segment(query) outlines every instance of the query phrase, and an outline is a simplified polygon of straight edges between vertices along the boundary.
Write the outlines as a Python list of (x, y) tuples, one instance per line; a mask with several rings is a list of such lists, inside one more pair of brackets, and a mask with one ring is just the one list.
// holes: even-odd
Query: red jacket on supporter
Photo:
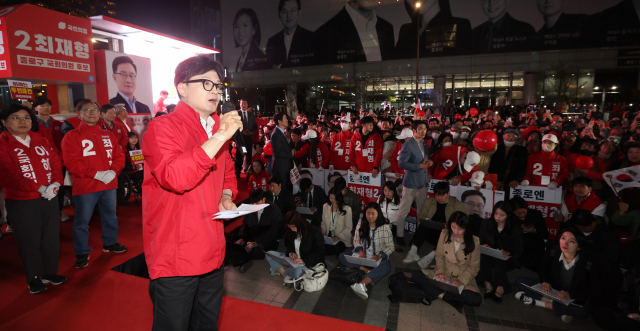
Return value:
[(63, 185), (62, 168), (60, 160), (56, 151), (52, 148), (47, 140), (43, 137), (34, 132), (29, 131), (28, 134), (31, 138), (30, 147), (25, 146), (7, 131), (0, 134), (0, 175), (0, 186), (3, 190), (5, 199), (18, 200), (29, 200), (41, 198), (41, 194), (38, 191), (41, 185), (47, 186), (55, 182)]
[(61, 131), (63, 122), (56, 120), (50, 116), (51, 122), (48, 128), (38, 120), (39, 126), (39, 132), (35, 132), (48, 140), (51, 147), (57, 150), (58, 152), (61, 151), (61, 144), (63, 137), (62, 131)]
[(131, 130), (130, 127), (123, 121), (119, 118), (117, 116), (114, 120), (115, 123), (119, 123), (120, 124), (126, 129), (127, 133), (132, 131)]
[(341, 131), (333, 137), (331, 143), (329, 160), (329, 164), (334, 166), (334, 170), (349, 170), (351, 163), (351, 144), (353, 133), (349, 131)]
[(367, 140), (363, 146), (361, 133), (355, 133), (351, 139), (350, 154), (352, 155), (351, 160), (351, 166), (357, 166), (359, 172), (372, 172), (376, 166), (380, 172), (381, 171), (380, 167), (383, 155), (384, 143), (380, 135), (376, 133), (370, 133)]
[(470, 152), (473, 151), (461, 146), (445, 146), (430, 156), (433, 162), (431, 170), (431, 178), (434, 179), (443, 180), (452, 178), (451, 172), (457, 173), (457, 174), (461, 179), (461, 184), (465, 184), (471, 177), (474, 172), (478, 170), (478, 164), (472, 170), (468, 172), (464, 169), (463, 165), (459, 165), (460, 156), (466, 151)]
[[(593, 167), (586, 172), (586, 176), (592, 179), (597, 180), (603, 180), (603, 173), (607, 171), (607, 167), (606, 167), (604, 159), (600, 158), (596, 155), (590, 157), (594, 163)], [(575, 166), (575, 160), (582, 155), (578, 153), (570, 153), (566, 159), (569, 173), (573, 173)]]
[(260, 160), (263, 164), (264, 165), (265, 165), (269, 162), (268, 161), (262, 154), (263, 153), (257, 153), (252, 156), (252, 162), (256, 160)]
[[(234, 164), (228, 151), (228, 142), (224, 145), (212, 160), (200, 146), (208, 140), (208, 136), (201, 124), (199, 114), (184, 102), (179, 102), (172, 113), (152, 120), (149, 124), (142, 143), (142, 150), (144, 157), (145, 178), (143, 184), (143, 237), (145, 257), (149, 270), (150, 278), (202, 275), (218, 268), (222, 265), (225, 254), (224, 226), (222, 221), (212, 219), (213, 214), (217, 213), (223, 190), (230, 189), (235, 199), (237, 192)], [(214, 122), (213, 133), (217, 133), (220, 123), (219, 115), (212, 115)]]
[(269, 182), (270, 176), (266, 170), (262, 170), (259, 174), (255, 173), (252, 174), (249, 179), (249, 181), (248, 190), (250, 194), (254, 189), (259, 188), (266, 192), (269, 188)]
[(567, 164), (566, 159), (562, 156), (552, 151), (551, 153), (547, 153), (542, 150), (533, 154), (529, 155), (527, 167), (523, 181), (528, 179), (529, 185), (536, 186), (546, 186), (551, 182), (556, 182), (559, 186), (564, 184), (570, 173)]
[(399, 160), (400, 154), (399, 154), (402, 148), (403, 144), (404, 143), (399, 141), (396, 145), (392, 155), (389, 161), (391, 166), (392, 172), (396, 173), (397, 172), (401, 174), (404, 174), (404, 169), (400, 168), (399, 165)]
[(254, 144), (260, 141), (260, 132), (262, 131), (262, 127), (267, 125), (269, 123), (270, 119), (266, 118), (258, 118), (256, 117), (257, 128), (258, 128), (254, 134), (253, 144), (254, 142)]
[(126, 145), (128, 144), (128, 140), (127, 129), (121, 124), (117, 122), (113, 121), (113, 128), (110, 128), (107, 124), (102, 118), (97, 124), (101, 129), (112, 132), (114, 134), (119, 145), (122, 147), (123, 151), (126, 150)]
[[(313, 160), (314, 165), (316, 169), (320, 167), (324, 169), (328, 169), (329, 159), (329, 153), (328, 148), (324, 143), (318, 142), (316, 152), (317, 150), (317, 154), (316, 156)], [(307, 168), (311, 166), (311, 160), (308, 160), (307, 164)], [(310, 145), (308, 149), (311, 149)]]
[(66, 166), (72, 176), (73, 182), (73, 194), (74, 196), (87, 194), (107, 190), (116, 189), (118, 185), (117, 178), (106, 184), (94, 178), (98, 171), (104, 171), (113, 170), (117, 176), (125, 166), (125, 155), (116, 138), (112, 133), (101, 129), (98, 125), (90, 126), (82, 121), (77, 128), (68, 132), (65, 136), (62, 142), (63, 155)]
[(562, 203), (561, 212), (565, 218), (565, 222), (571, 218), (573, 212), (578, 209), (584, 209), (590, 211), (594, 215), (604, 217), (606, 207), (600, 198), (595, 195), (596, 194), (591, 193), (583, 200), (578, 204), (575, 193), (569, 193), (564, 196)]

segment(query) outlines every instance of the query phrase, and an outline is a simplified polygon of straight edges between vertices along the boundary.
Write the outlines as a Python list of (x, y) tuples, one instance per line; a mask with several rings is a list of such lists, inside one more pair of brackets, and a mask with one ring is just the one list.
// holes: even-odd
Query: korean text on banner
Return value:
[[(325, 171), (324, 169), (308, 168), (302, 168), (300, 172), (300, 179), (305, 178), (309, 178), (312, 180), (312, 184), (319, 187), (324, 189), (326, 186)], [(300, 182), (293, 184), (293, 194), (300, 192), (299, 183)], [(325, 190), (328, 195), (328, 190), (325, 189)]]
[(351, 191), (355, 192), (361, 199), (363, 209), (359, 212), (363, 213), (364, 206), (371, 202), (376, 202), (381, 193), (381, 174), (374, 178), (371, 173), (360, 172), (356, 176), (352, 171), (348, 171), (347, 180), (347, 185)]
[(128, 153), (130, 153), (131, 160), (133, 165), (142, 165), (144, 162), (144, 157), (141, 151), (142, 150), (132, 150)]
[(522, 197), (527, 203), (531, 209), (535, 209), (540, 211), (545, 219), (549, 233), (549, 239), (556, 239), (559, 228), (559, 222), (553, 218), (555, 212), (560, 212), (562, 201), (562, 188), (550, 189), (546, 187), (532, 186), (519, 186), (514, 189), (511, 189), (510, 198), (518, 196)]
[(7, 80), (10, 89), (11, 97), (14, 99), (20, 99), (35, 100), (33, 88), (32, 83), (27, 81), (23, 81)]

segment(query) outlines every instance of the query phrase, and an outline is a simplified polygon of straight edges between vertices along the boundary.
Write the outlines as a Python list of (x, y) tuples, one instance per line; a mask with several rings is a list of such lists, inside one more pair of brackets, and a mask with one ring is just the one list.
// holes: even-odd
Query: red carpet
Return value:
[[(72, 222), (61, 222), (61, 240), (60, 273), (70, 279), (65, 284), (57, 286), (48, 285), (48, 291), (38, 295), (30, 295), (28, 289), (13, 236), (9, 233), (0, 243), (0, 331), (62, 330), (66, 331), (83, 330), (149, 330), (152, 324), (152, 306), (148, 293), (149, 280), (109, 270), (144, 252), (142, 243), (141, 206), (135, 205), (128, 207), (118, 207), (119, 227), (119, 242), (129, 247), (129, 252), (122, 254), (102, 253), (100, 219), (95, 215), (90, 225), (90, 245), (93, 249), (87, 268), (78, 270), (74, 266), (75, 258), (72, 242)], [(237, 299), (225, 296), (219, 326), (220, 330), (318, 330), (333, 326), (353, 330), (382, 330), (379, 328), (313, 315)], [(236, 200), (237, 204), (248, 197), (245, 180), (241, 180), (239, 184), (240, 194)], [(224, 230), (229, 231), (242, 224), (240, 219), (226, 225)], [(66, 215), (73, 216), (73, 207), (66, 207)]]

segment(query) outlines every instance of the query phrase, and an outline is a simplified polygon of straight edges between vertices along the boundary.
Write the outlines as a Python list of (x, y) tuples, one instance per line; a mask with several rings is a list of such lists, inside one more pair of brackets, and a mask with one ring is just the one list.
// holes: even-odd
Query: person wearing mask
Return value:
[(396, 233), (397, 236), (398, 246), (404, 247), (404, 222), (415, 199), (416, 201), (418, 210), (421, 210), (424, 203), (428, 196), (429, 174), (427, 169), (434, 164), (430, 159), (429, 148), (424, 139), (427, 129), (426, 123), (422, 121), (415, 121), (413, 124), (413, 138), (404, 143), (400, 152), (398, 163), (399, 167), (405, 170), (402, 183), (403, 189), (402, 198), (395, 222), (401, 231)]
[(595, 216), (603, 218), (606, 210), (606, 206), (600, 198), (594, 194), (592, 194), (593, 188), (593, 181), (587, 177), (578, 177), (571, 182), (573, 193), (568, 193), (564, 196), (560, 213), (555, 212), (554, 217), (558, 222), (564, 222), (570, 219), (576, 210), (583, 209), (590, 211)]
[(465, 185), (472, 176), (474, 172), (478, 171), (478, 166), (480, 162), (480, 156), (477, 152), (458, 146), (447, 146), (430, 156), (433, 163), (431, 174), (432, 179), (444, 180), (448, 180), (451, 185), (456, 186), (460, 184)]
[(283, 215), (285, 215), (291, 211), (296, 210), (296, 206), (294, 198), (292, 193), (284, 188), (282, 184), (282, 179), (277, 175), (273, 175), (269, 180), (269, 190), (266, 194), (266, 201), (270, 203), (275, 204), (280, 210)]
[(75, 129), (68, 132), (63, 139), (62, 146), (65, 163), (73, 179), (73, 196), (75, 209), (73, 229), (73, 240), (76, 257), (75, 267), (79, 269), (87, 266), (91, 249), (88, 245), (89, 237), (89, 224), (94, 208), (98, 204), (103, 230), (102, 237), (103, 245), (103, 252), (125, 253), (128, 248), (118, 243), (118, 219), (116, 215), (116, 197), (117, 181), (113, 181), (125, 166), (124, 154), (114, 134), (104, 130), (98, 125), (99, 117), (99, 109), (93, 101), (86, 99), (78, 104), (79, 113), (82, 117), (82, 123)]
[(569, 175), (568, 165), (564, 157), (554, 152), (555, 147), (558, 143), (557, 137), (552, 134), (546, 134), (542, 139), (542, 150), (529, 156), (524, 178), (521, 183), (522, 186), (545, 186), (551, 189), (555, 189), (565, 183)]
[(343, 196), (346, 205), (350, 206), (352, 213), (352, 231), (351, 229), (352, 236), (354, 235), (356, 226), (357, 226), (362, 210), (362, 202), (359, 196), (348, 188), (345, 178), (342, 176), (334, 180), (334, 187), (337, 187), (341, 192)]
[[(114, 121), (116, 117), (115, 107), (110, 104), (105, 104), (99, 109), (102, 117), (97, 125), (103, 130), (113, 133), (122, 149), (125, 150), (128, 143), (128, 137), (126, 129), (120, 124)], [(118, 188), (117, 191), (117, 197), (118, 205), (125, 206), (131, 206), (130, 202), (126, 201), (125, 196), (125, 189), (124, 189), (126, 177), (123, 171), (117, 177)], [(125, 157), (129, 157), (129, 155), (125, 155)]]
[[(358, 268), (366, 273), (364, 279), (357, 283), (351, 284), (351, 289), (362, 299), (368, 299), (367, 289), (367, 285), (374, 285), (378, 283), (387, 275), (391, 272), (391, 264), (389, 260), (390, 255), (394, 252), (394, 243), (390, 225), (387, 224), (380, 207), (376, 202), (371, 202), (365, 207), (364, 217), (357, 225), (353, 242), (354, 248), (352, 252), (344, 252), (339, 257), (340, 262), (348, 268)], [(371, 268), (351, 263), (347, 261), (345, 256), (357, 254), (362, 258), (372, 259), (380, 262), (377, 267)]]
[[(515, 294), (516, 299), (527, 305), (533, 305), (552, 310), (556, 316), (560, 316), (565, 323), (571, 322), (573, 317), (586, 318), (589, 313), (589, 304), (587, 300), (590, 296), (591, 291), (589, 270), (587, 266), (588, 258), (584, 251), (586, 240), (582, 232), (572, 227), (568, 227), (560, 232), (558, 236), (559, 240), (557, 245), (546, 253), (539, 274), (539, 280), (523, 276), (517, 277), (515, 284), (521, 290)], [(573, 303), (567, 306), (561, 303), (553, 301), (528, 288), (537, 284), (542, 284), (542, 291), (549, 293), (553, 290), (558, 290), (556, 297), (563, 299), (575, 299)], [(597, 267), (592, 265), (590, 271)]]
[(513, 213), (512, 217), (514, 226), (519, 226), (522, 230), (522, 238), (524, 249), (520, 258), (520, 264), (524, 267), (536, 272), (538, 271), (543, 260), (545, 249), (545, 242), (548, 238), (549, 234), (545, 219), (540, 211), (529, 207), (526, 201), (520, 196), (511, 198), (510, 202), (512, 206)]
[(0, 174), (0, 184), (7, 212), (6, 217), (11, 225), (19, 255), (25, 274), (29, 292), (34, 295), (48, 290), (44, 284), (60, 285), (67, 280), (64, 276), (58, 275), (60, 250), (60, 230), (58, 202), (58, 190), (63, 181), (62, 166), (57, 151), (49, 144), (49, 140), (30, 130), (36, 116), (32, 110), (26, 107), (14, 104), (0, 110)]
[(497, 174), (498, 180), (496, 185), (499, 190), (503, 190), (508, 193), (508, 188), (516, 188), (523, 179), (525, 175), (525, 171), (528, 163), (528, 156), (527, 149), (521, 146), (517, 146), (516, 142), (519, 138), (519, 131), (509, 128), (503, 132), (503, 143), (498, 145), (498, 147), (490, 162), (488, 172), (492, 174)]
[(462, 146), (465, 147), (469, 145), (461, 135), (462, 135), (462, 124), (458, 123), (451, 126), (450, 134), (452, 135), (452, 145)]
[(513, 222), (511, 217), (512, 209), (509, 201), (500, 201), (495, 204), (492, 215), (489, 219), (484, 220), (483, 224), (480, 229), (480, 244), (486, 247), (500, 250), (505, 258), (509, 257), (508, 261), (482, 254), (481, 259), (481, 267), (477, 279), (480, 284), (484, 284), (486, 290), (484, 298), (486, 299), (490, 298), (497, 303), (502, 303), (503, 295), (510, 293), (512, 290), (507, 274), (508, 271), (520, 266), (519, 259), (524, 249), (522, 237), (522, 228)]
[(605, 169), (603, 172), (611, 171), (614, 167), (614, 163), (619, 162), (619, 153), (621, 153), (618, 148), (620, 144), (620, 140), (613, 138), (608, 138), (602, 141), (597, 155), (603, 162)]
[(327, 200), (325, 192), (322, 188), (313, 184), (311, 178), (302, 178), (299, 183), (300, 189), (301, 191), (297, 194), (300, 198), (304, 206), (308, 207), (313, 214), (311, 215), (304, 215), (312, 220), (312, 224), (317, 226), (321, 224), (322, 220), (323, 207)]
[(373, 117), (369, 116), (365, 116), (361, 121), (362, 125), (362, 133), (357, 133), (353, 135), (350, 149), (351, 161), (351, 171), (356, 175), (358, 175), (360, 171), (372, 173), (372, 177), (375, 178), (379, 175), (383, 151), (383, 140), (379, 134), (373, 132), (375, 125), (375, 121)]
[(444, 147), (451, 146), (453, 145), (453, 139), (452, 134), (444, 132), (446, 133), (438, 134), (438, 138), (434, 141), (434, 145), (430, 147), (433, 149), (433, 153), (435, 153)]
[(420, 210), (417, 218), (419, 223), (414, 236), (412, 239), (410, 250), (402, 263), (418, 262), (419, 266), (424, 269), (432, 262), (435, 256), (434, 251), (421, 258), (418, 254), (418, 250), (426, 241), (434, 247), (437, 245), (440, 234), (440, 230), (432, 228), (424, 221), (430, 221), (446, 223), (453, 213), (459, 211), (466, 214), (467, 210), (463, 203), (450, 195), (450, 186), (446, 181), (442, 181), (435, 184), (433, 190), (435, 196), (427, 199)]
[(344, 203), (344, 199), (341, 191), (334, 186), (329, 192), (329, 200), (323, 207), (321, 228), (323, 236), (332, 238), (333, 245), (329, 245), (325, 244), (325, 255), (334, 255), (337, 257), (348, 247), (352, 247), (352, 212), (350, 207)]
[(293, 154), (285, 133), (285, 129), (287, 129), (289, 125), (289, 119), (287, 114), (283, 113), (276, 113), (273, 119), (277, 126), (271, 133), (272, 158), (271, 167), (271, 175), (277, 175), (285, 183), (281, 183), (288, 192), (292, 192), (293, 188), (290, 178), (290, 172), (294, 165), (293, 162)]
[(250, 193), (249, 200), (250, 204), (255, 205), (268, 204), (268, 206), (256, 212), (244, 216), (240, 230), (237, 235), (226, 234), (226, 257), (234, 267), (239, 267), (240, 274), (248, 271), (253, 264), (253, 260), (261, 260), (265, 258), (265, 251), (277, 250), (278, 246), (278, 234), (283, 226), (283, 217), (278, 207), (266, 201), (265, 192), (259, 188), (254, 190)]
[[(475, 279), (480, 269), (481, 259), (479, 238), (471, 234), (467, 216), (464, 212), (456, 211), (450, 215), (445, 228), (440, 233), (435, 252), (436, 268), (432, 270), (424, 267), (420, 270), (413, 271), (412, 278), (421, 288), (428, 304), (439, 298), (451, 305), (461, 314), (464, 304), (476, 307), (483, 302)], [(465, 286), (461, 294), (456, 294), (436, 288), (429, 284), (427, 278), (449, 283), (455, 286)]]
[(266, 259), (270, 266), (271, 275), (280, 275), (284, 278), (284, 284), (294, 284), (294, 280), (300, 282), (306, 270), (314, 267), (319, 263), (324, 263), (325, 250), (324, 239), (321, 231), (318, 227), (310, 225), (308, 221), (302, 217), (300, 213), (294, 210), (286, 214), (284, 218), (284, 226), (286, 230), (287, 243), (286, 252), (281, 254), (281, 256), (287, 256), (297, 264), (302, 264), (302, 266), (295, 268), (288, 268), (273, 259), (267, 254)]
[(264, 163), (259, 160), (254, 160), (252, 163), (252, 171), (249, 178), (249, 182), (248, 186), (250, 193), (256, 189), (260, 189), (266, 192), (269, 188), (269, 183), (270, 175), (264, 169)]
[[(427, 140), (429, 148), (432, 149), (436, 148), (438, 144), (441, 140), (439, 140), (440, 136), (443, 132), (442, 128), (438, 126), (432, 127), (430, 126), (427, 133)], [(429, 122), (430, 125), (435, 122)]]

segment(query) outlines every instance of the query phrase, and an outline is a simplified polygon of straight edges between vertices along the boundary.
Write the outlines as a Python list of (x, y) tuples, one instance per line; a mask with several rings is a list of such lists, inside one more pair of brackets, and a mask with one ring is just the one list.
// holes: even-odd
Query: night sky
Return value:
[(189, 1), (163, 0), (116, 0), (116, 19), (183, 39), (191, 40), (190, 11)]

